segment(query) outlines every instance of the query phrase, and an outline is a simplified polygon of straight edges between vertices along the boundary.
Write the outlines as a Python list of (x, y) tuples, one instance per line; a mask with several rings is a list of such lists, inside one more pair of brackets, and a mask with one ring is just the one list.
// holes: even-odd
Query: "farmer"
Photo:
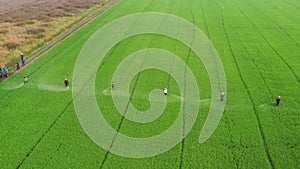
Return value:
[(21, 53), (20, 56), (22, 62), (22, 66), (26, 65), (25, 64), (25, 58), (23, 53)]
[(276, 106), (279, 106), (281, 100), (281, 96), (278, 96), (276, 99)]
[(225, 93), (223, 91), (220, 95), (221, 102), (222, 101), (224, 101), (225, 95)]
[(8, 75), (8, 71), (7, 67), (3, 67), (1, 70), (2, 74), (2, 76), (8, 77), (9, 73)]
[(28, 77), (24, 76), (24, 83), (27, 83), (28, 81)]
[(69, 83), (69, 82), (66, 78), (64, 81), (65, 86), (68, 87)]
[(163, 91), (165, 96), (166, 94), (167, 96), (168, 91), (167, 87), (166, 89), (165, 87)]
[(115, 83), (113, 81), (111, 85), (112, 90), (116, 89), (115, 88)]
[(19, 70), (20, 69), (19, 62), (17, 62), (16, 65), (16, 70)]

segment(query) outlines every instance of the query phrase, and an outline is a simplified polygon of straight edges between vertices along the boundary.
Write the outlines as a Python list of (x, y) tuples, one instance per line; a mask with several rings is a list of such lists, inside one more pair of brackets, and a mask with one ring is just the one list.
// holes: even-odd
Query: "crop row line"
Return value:
[(296, 73), (295, 72), (292, 68), (287, 62), (280, 54), (272, 45), (268, 40), (261, 32), (248, 16), (240, 9), (239, 9), (240, 11), (256, 30), (268, 45), (276, 54), (280, 59), (287, 67), (293, 75), (296, 80), (298, 83), (299, 84), (300, 84), (300, 80)]
[(268, 146), (266, 142), (266, 138), (262, 127), (261, 121), (256, 108), (253, 97), (252, 96), (245, 81), (243, 77), (238, 63), (235, 55), (232, 48), (231, 42), (230, 42), (228, 34), (225, 27), (224, 18), (224, 14), (222, 11), (221, 15), (222, 21), (222, 25), (223, 29), (226, 39), (228, 45), (232, 56), (235, 64), (236, 65), (239, 76), (248, 95), (251, 102), (253, 111), (256, 117), (256, 118), (258, 125), (261, 137), (263, 142), (264, 148), (266, 154), (271, 167), (273, 169), (275, 168), (269, 151)]
[[(94, 19), (99, 15), (105, 11), (110, 8), (118, 2), (121, 0), (114, 0), (110, 3), (103, 3), (103, 7), (98, 11), (94, 14), (86, 19), (77, 24), (71, 28), (70, 29), (70, 30), (63, 34), (59, 36), (49, 44), (43, 47), (36, 52), (32, 54), (28, 57), (27, 64), (28, 65), (38, 59), (38, 58), (46, 53), (58, 44), (64, 40), (72, 34)], [(29, 76), (33, 74), (38, 70), (44, 66), (46, 64), (41, 64), (41, 66), (40, 66), (28, 75)], [(44, 63), (47, 63), (57, 56), (60, 52), (57, 52), (56, 54)], [(14, 68), (13, 69), (11, 72), (16, 73), (22, 70), (25, 67), (21, 67), (18, 71), (14, 71)], [(0, 82), (7, 80), (5, 79), (0, 79)], [(68, 45), (68, 47), (66, 49), (70, 47)]]
[[(181, 149), (180, 158), (180, 162), (179, 169), (182, 169), (183, 167), (184, 156), (185, 144), (186, 126), (185, 116), (186, 112), (186, 102), (187, 101), (183, 100), (182, 108), (183, 118), (183, 123), (182, 130), (183, 128), (182, 138)], [(184, 77), (183, 97), (185, 100), (186, 96), (186, 88), (187, 82), (186, 78), (187, 74), (188, 64), (190, 58), (191, 52), (192, 51), (191, 47), (194, 42), (195, 36), (195, 29), (193, 26), (193, 31), (194, 33), (193, 38), (191, 42), (185, 62)], [(192, 0), (190, 0), (189, 6), (191, 17), (192, 15), (193, 24), (195, 27), (195, 17), (192, 8)]]
[[(265, 78), (263, 77), (262, 73), (258, 67), (257, 63), (255, 61), (252, 56), (247, 49), (245, 45), (241, 43), (242, 46), (244, 51), (247, 53), (247, 57), (248, 55), (251, 61), (254, 65), (256, 70), (258, 71), (259, 75), (263, 81), (263, 83), (266, 87), (268, 91), (269, 94), (272, 95), (272, 93), (267, 83)], [(237, 36), (240, 37), (237, 30), (233, 28), (234, 31)], [(239, 9), (241, 12), (241, 8), (240, 10), (239, 6), (236, 5)], [(258, 47), (257, 49), (259, 50)], [(261, 53), (260, 50), (259, 52)]]
[[(56, 118), (53, 122), (49, 127), (37, 141), (26, 155), (18, 165), (16, 168), (20, 168), (22, 165), (35, 149), (42, 140), (50, 131), (55, 125), (63, 114), (65, 113), (67, 109), (73, 102), (74, 98), (78, 97), (76, 95), (67, 105), (63, 110)], [(90, 20), (87, 21), (80, 26), (76, 29), (75, 29), (69, 34), (65, 36), (64, 37), (64, 38), (59, 41), (58, 41), (51, 47), (39, 54), (43, 54), (50, 50), (52, 47), (56, 45), (72, 33), (74, 32), (89, 22), (104, 11), (103, 10), (101, 7), (101, 10), (91, 17)], [(37, 71), (42, 67), (45, 65), (41, 65), (43, 66), (40, 66), (32, 72), (31, 73), (30, 75), (34, 74)], [(51, 58), (47, 61), (51, 61), (54, 57), (58, 55), (59, 52), (58, 52), (54, 55), (55, 56)], [(120, 0), (115, 0), (114, 3), (112, 3), (110, 7), (114, 4), (118, 2)], [(66, 48), (70, 48), (72, 46), (70, 45)], [(106, 7), (105, 10), (107, 9)]]
[[(49, 157), (46, 161), (44, 165), (45, 166), (46, 166), (50, 163), (53, 158), (53, 155)], [(63, 144), (61, 142), (56, 149), (56, 152), (59, 152)]]
[[(180, 42), (174, 41), (173, 47), (175, 52), (177, 48), (177, 45), (176, 44)], [(171, 74), (168, 75), (167, 83), (168, 89), (170, 86), (169, 82), (170, 80)], [(182, 8), (180, 8), (179, 11), (179, 16), (178, 14), (179, 17), (182, 16)], [(171, 73), (174, 65), (175, 59), (175, 58), (174, 58), (172, 62), (171, 71)], [(179, 25), (178, 26), (179, 28)], [(179, 31), (180, 33), (180, 30)]]
[[(118, 127), (110, 145), (109, 149), (107, 150), (103, 160), (101, 163), (100, 169), (102, 169), (107, 159), (109, 154), (110, 154), (110, 150), (111, 150), (120, 131), (122, 125), (126, 115), (128, 111), (128, 109), (131, 103), (131, 101), (133, 97), (138, 81), (140, 77), (140, 71), (137, 75), (137, 77), (135, 82), (131, 93), (130, 92), (130, 97), (128, 101), (123, 114), (122, 113), (122, 117), (118, 125)], [(141, 70), (143, 64), (142, 64), (141, 63), (140, 70)], [(145, 57), (143, 61), (144, 64), (145, 59)], [(139, 46), (140, 46), (142, 42), (141, 42)]]
[(293, 7), (298, 10), (299, 10), (300, 6), (296, 3), (297, 4), (292, 4), (291, 1), (287, 0), (284, 0), (284, 2), (292, 7)]
[[(65, 34), (61, 36), (56, 40), (51, 43), (37, 52), (33, 54), (34, 55), (29, 57), (34, 59), (31, 60), (29, 61), (28, 62), (27, 66), (31, 63), (36, 60), (41, 56), (47, 52), (55, 46), (64, 40), (73, 33), (81, 28), (92, 20), (97, 16), (101, 14), (105, 10), (111, 7), (119, 1), (120, 0), (114, 0), (114, 2), (113, 2), (106, 7), (100, 9), (97, 13), (93, 15), (89, 18), (81, 23), (77, 26), (73, 28)], [(32, 71), (27, 75), (28, 77), (33, 75), (34, 74), (61, 53), (61, 51), (58, 51), (50, 58), (43, 63), (45, 64), (42, 64)], [(4, 99), (12, 92), (8, 91), (5, 95), (2, 95), (3, 100)], [(66, 50), (72, 47), (76, 43), (72, 43), (72, 45), (68, 45), (64, 50)], [(87, 36), (86, 33), (85, 36)], [(76, 42), (78, 40), (77, 38)], [(21, 70), (20, 68), (19, 72)]]
[(275, 21), (269, 16), (260, 9), (253, 5), (254, 4), (249, 3), (249, 5), (250, 5), (262, 14), (277, 26), (288, 38), (289, 39), (295, 44), (296, 44), (296, 46), (300, 48), (300, 44), (293, 38), (292, 37), (284, 28)]
[[(53, 122), (49, 127), (37, 141), (26, 155), (19, 164), (16, 168), (20, 168), (22, 165), (31, 154), (37, 146), (42, 140), (50, 131), (55, 125), (61, 117), (66, 111), (73, 102), (74, 99), (81, 93), (82, 89), (81, 89), (79, 93), (71, 99), (71, 100), (63, 110), (56, 118)], [(93, 77), (91, 76), (89, 80), (86, 83)]]
[[(207, 35), (206, 35), (209, 40), (213, 45), (215, 43), (210, 39), (210, 35), (208, 27), (208, 24), (206, 22), (207, 21), (206, 16), (205, 14), (203, 5), (202, 0), (200, 0), (202, 11), (202, 13), (205, 23), (205, 27), (207, 31)], [(220, 92), (225, 92), (227, 91), (222, 91), (221, 87), (220, 89), (221, 83), (220, 85), (221, 81), (218, 81), (218, 88)], [(213, 59), (213, 63), (217, 63), (218, 61), (217, 62), (216, 57), (213, 57), (214, 61)], [(220, 8), (222, 7), (215, 1), (215, 4)], [(219, 78), (219, 73), (216, 74), (217, 78), (218, 80)], [(216, 68), (217, 71), (217, 64), (215, 64)], [(213, 53), (212, 49), (209, 50)]]
[[(167, 80), (167, 85), (166, 85), (169, 90), (170, 87), (170, 83), (169, 85), (170, 81), (171, 74), (169, 74)], [(174, 52), (176, 52), (177, 46), (176, 44), (180, 42), (174, 41), (173, 48), (174, 48)], [(171, 66), (172, 64), (171, 69), (170, 71), (172, 72), (175, 60), (175, 57), (172, 61)], [(176, 16), (181, 16), (182, 14), (182, 8), (180, 8), (179, 11), (179, 15)]]
[[(113, 138), (109, 148), (106, 152), (104, 158), (101, 163), (100, 168), (101, 169), (103, 168), (105, 163), (107, 159), (109, 154), (110, 154), (110, 151), (113, 146), (116, 139), (119, 133), (123, 123), (126, 115), (128, 111), (129, 106), (133, 97), (137, 84), (139, 80), (140, 75), (140, 71), (139, 72), (137, 75), (136, 81), (135, 82), (131, 94), (130, 92), (130, 97), (128, 101), (123, 114), (119, 124), (118, 125), (117, 131)], [(144, 9), (144, 10), (150, 6), (153, 2), (152, 0)], [(143, 63), (140, 65), (140, 69), (141, 70), (146, 58), (144, 58)], [(138, 49), (139, 49), (143, 41), (142, 40), (139, 44)], [(150, 46), (153, 40), (152, 38), (149, 45)], [(169, 9), (170, 11), (171, 7), (171, 5)]]
[[(289, 15), (285, 10), (281, 10), (281, 7), (277, 7), (274, 3), (275, 2), (271, 1), (267, 4), (270, 5), (271, 5), (275, 8), (279, 8), (280, 12), (284, 14), (285, 14), (286, 17), (292, 21), (297, 24), (299, 24), (300, 21), (299, 18), (292, 16), (294, 15)], [(300, 9), (298, 9), (293, 5), (292, 5), (286, 1), (285, 1), (287, 4), (293, 7), (298, 10)]]
[[(242, 153), (240, 156), (238, 156), (234, 154), (233, 161), (234, 159), (235, 163), (236, 168), (240, 168), (240, 161), (241, 159), (244, 155), (244, 151), (245, 153), (244, 149)], [(215, 3), (222, 11), (223, 9), (223, 8), (220, 4), (215, 1)], [(222, 17), (222, 23), (224, 23), (223, 15), (223, 10), (221, 15)], [(243, 146), (240, 141), (240, 144), (243, 148)], [(228, 44), (228, 38), (226, 38), (227, 42)], [(224, 26), (224, 24), (223, 25), (223, 29), (225, 29)], [(222, 3), (224, 3), (223, 0)]]
[[(54, 41), (50, 44), (36, 53), (34, 54), (33, 58), (36, 58), (30, 62), (32, 62), (47, 52), (55, 46), (64, 40), (72, 34), (90, 22), (98, 16), (105, 11), (110, 8), (118, 2), (121, 0), (115, 0), (110, 4), (108, 4), (106, 5), (93, 15), (79, 24), (72, 28), (65, 34), (59, 37), (58, 38), (58, 39)], [(59, 51), (55, 53), (53, 57), (52, 57), (43, 64), (42, 64), (29, 74), (28, 76), (30, 76), (36, 72), (52, 60), (58, 55), (62, 52), (60, 51)], [(78, 40), (77, 38), (76, 41), (70, 45), (63, 49), (65, 50), (69, 49), (75, 45)], [(85, 34), (85, 36), (88, 36), (88, 34)], [(81, 40), (84, 37), (80, 37)], [(114, 10), (116, 10), (115, 8)]]
[[(243, 150), (240, 156), (235, 155), (233, 159), (235, 162), (235, 164), (236, 168), (240, 168), (240, 161), (243, 156), (244, 156), (245, 150)], [(219, 8), (220, 9), (222, 10), (224, 8), (222, 7), (216, 2), (215, 2), (216, 4)], [(223, 10), (222, 13), (222, 23), (225, 23), (224, 22), (223, 15)], [(241, 140), (240, 138), (240, 144), (243, 148), (244, 147), (246, 146), (242, 145)], [(229, 45), (228, 40), (229, 42), (227, 35), (226, 37), (227, 42)], [(223, 31), (224, 29), (225, 31), (224, 27), (224, 24), (223, 24)], [(238, 75), (241, 77), (241, 74)], [(230, 49), (232, 50), (231, 47)], [(223, 1), (222, 3), (224, 3)]]
[[(247, 54), (247, 57), (248, 55), (251, 61), (255, 67), (255, 68), (259, 74), (259, 75), (263, 81), (264, 87), (265, 85), (269, 94), (272, 98), (275, 96), (273, 96), (269, 86), (266, 81), (267, 80), (263, 77), (262, 73), (258, 67), (257, 63), (255, 61), (252, 56), (249, 52), (244, 44), (241, 44), (243, 48), (244, 52), (245, 50)], [(239, 36), (236, 30), (234, 28), (235, 33)], [(261, 53), (261, 51), (258, 52)], [(257, 49), (259, 50), (258, 47)]]
[(205, 27), (207, 33), (207, 37), (210, 37), (210, 35), (209, 31), (206, 17), (204, 9), (204, 6), (202, 0), (200, 0), (200, 4), (203, 18)]
[[(104, 11), (104, 8), (101, 8), (101, 10), (88, 19), (83, 22), (79, 25), (74, 28), (72, 28), (69, 32), (58, 38), (59, 39), (53, 42), (49, 45), (41, 50), (34, 54), (36, 56), (33, 58), (37, 59), (38, 57), (39, 56), (47, 52), (60, 42), (62, 41), (71, 34), (89, 22)], [(53, 126), (58, 120), (64, 112), (63, 110), (63, 112), (59, 114), (59, 115), (48, 129), (39, 139), (36, 143), (26, 155), (22, 160), (17, 167), (18, 168), (23, 164), (27, 157), (29, 157), (32, 152), (41, 141), (47, 133), (51, 130)], [(46, 64), (42, 64), (42, 65), (38, 67), (27, 76), (29, 76), (33, 75), (36, 72), (42, 68)], [(56, 57), (60, 52), (58, 52), (54, 54), (54, 56), (47, 60), (46, 63), (48, 63)], [(110, 7), (118, 2), (120, 0), (115, 0), (109, 7)], [(65, 50), (74, 46), (75, 43), (72, 43), (74, 44), (68, 46)], [(8, 96), (10, 92), (6, 92), (8, 93), (4, 96)], [(3, 140), (5, 136), (1, 138), (1, 142)], [(35, 60), (31, 60), (30, 62), (34, 61)], [(70, 104), (68, 104), (67, 108)], [(72, 103), (73, 99), (71, 102)], [(24, 120), (25, 116), (23, 119)], [(106, 7), (105, 9), (107, 9)]]
[[(245, 150), (243, 150), (240, 156), (238, 156), (234, 154), (233, 161), (234, 159), (235, 163), (236, 168), (240, 168), (240, 161), (243, 156), (244, 156)], [(215, 3), (222, 11), (223, 8), (220, 4), (215, 1)], [(244, 148), (248, 148), (243, 145), (242, 144), (240, 140), (240, 146)], [(226, 38), (227, 42), (228, 44), (228, 38)], [(223, 13), (221, 15), (223, 18)], [(224, 23), (224, 22), (225, 21), (221, 22)], [(224, 25), (223, 28), (224, 30)]]
[(18, 165), (16, 168), (17, 168), (17, 169), (21, 167), (22, 165), (31, 154), (38, 145), (42, 140), (49, 132), (56, 124), (60, 118), (66, 111), (69, 106), (73, 103), (73, 99), (71, 99), (71, 100), (63, 110), (56, 118), (53, 122), (49, 127), (42, 135), (37, 141), (26, 155)]

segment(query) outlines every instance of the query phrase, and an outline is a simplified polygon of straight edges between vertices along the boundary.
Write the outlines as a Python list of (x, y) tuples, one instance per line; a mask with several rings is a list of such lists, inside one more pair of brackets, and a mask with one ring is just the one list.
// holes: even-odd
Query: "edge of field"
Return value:
[[(120, 1), (121, 0), (110, 0), (110, 1), (100, 4), (100, 8), (96, 9), (81, 20), (77, 22), (68, 28), (66, 28), (66, 31), (63, 31), (57, 35), (52, 37), (49, 41), (44, 43), (39, 47), (38, 47), (32, 51), (30, 53), (26, 60), (26, 66), (20, 67), (20, 69), (18, 70), (15, 69), (15, 65), (11, 63), (8, 64), (9, 74), (9, 76), (23, 69), (24, 68), (29, 65), (41, 56), (68, 37), (75, 32), (80, 29), (101, 14), (112, 7)], [(4, 81), (10, 77), (3, 77), (1, 78), (0, 79), (0, 83)]]

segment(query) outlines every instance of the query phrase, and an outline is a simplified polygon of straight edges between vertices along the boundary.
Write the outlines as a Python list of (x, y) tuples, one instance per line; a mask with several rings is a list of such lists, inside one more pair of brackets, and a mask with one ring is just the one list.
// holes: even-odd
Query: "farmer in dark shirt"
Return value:
[(20, 69), (19, 62), (17, 62), (16, 65), (16, 70), (19, 70)]
[(68, 87), (69, 83), (69, 82), (66, 78), (64, 81), (65, 86)]
[(281, 97), (279, 95), (276, 100), (276, 106), (279, 106), (281, 99)]
[(224, 101), (225, 95), (225, 93), (223, 91), (220, 95), (220, 100), (223, 101)]
[(111, 85), (112, 90), (116, 89), (115, 88), (115, 83), (113, 81)]
[(22, 66), (26, 65), (25, 64), (25, 58), (23, 53), (21, 53), (20, 57), (22, 62)]

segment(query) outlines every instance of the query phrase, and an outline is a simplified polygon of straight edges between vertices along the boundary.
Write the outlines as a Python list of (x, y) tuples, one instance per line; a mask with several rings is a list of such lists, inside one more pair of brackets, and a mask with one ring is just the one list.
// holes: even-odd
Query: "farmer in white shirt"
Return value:
[(165, 87), (163, 91), (165, 96), (166, 94), (167, 96), (168, 89), (166, 88)]

